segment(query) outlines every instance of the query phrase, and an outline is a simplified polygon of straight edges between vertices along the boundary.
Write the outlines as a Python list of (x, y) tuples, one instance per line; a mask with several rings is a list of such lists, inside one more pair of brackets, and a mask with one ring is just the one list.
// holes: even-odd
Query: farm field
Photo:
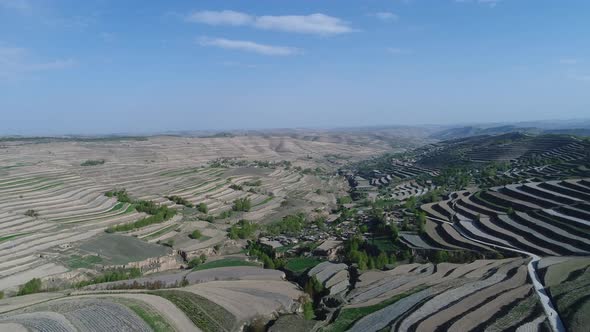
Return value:
[(17, 330), (100, 331), (107, 329), (138, 331), (203, 331), (278, 330), (295, 322), (311, 331), (583, 331), (588, 322), (588, 280), (590, 249), (590, 178), (585, 170), (588, 142), (571, 137), (533, 137), (514, 135), (436, 143), (392, 153), (381, 141), (367, 142), (354, 135), (345, 140), (279, 134), (217, 137), (149, 137), (144, 139), (8, 141), (3, 148), (10, 153), (0, 156), (0, 286), (4, 299), (0, 300), (0, 328)]
[[(334, 177), (301, 171), (305, 169), (333, 169), (337, 159), (333, 155), (342, 155), (343, 159), (360, 158), (383, 151), (383, 144), (350, 145), (341, 139), (315, 140), (284, 136), (253, 136), (205, 138), (177, 137), (150, 137), (145, 139), (73, 140), (46, 139), (3, 142), (0, 165), (0, 291), (15, 292), (19, 286), (34, 278), (48, 280), (84, 278), (79, 269), (99, 269), (110, 266), (122, 266), (135, 262), (139, 265), (155, 265), (148, 259), (160, 257), (160, 267), (151, 266), (156, 272), (174, 264), (175, 249), (188, 254), (206, 252), (216, 245), (224, 248), (227, 227), (241, 218), (264, 223), (292, 210), (322, 208), (334, 201), (336, 193), (346, 189), (345, 183)], [(150, 215), (136, 210), (135, 204), (104, 195), (110, 191), (124, 189), (132, 199), (148, 201), (177, 210), (178, 214), (172, 219), (118, 234), (105, 234), (105, 229), (118, 225), (129, 224)], [(251, 200), (249, 212), (231, 213), (233, 201), (242, 198)], [(174, 196), (180, 197), (195, 207), (190, 209), (166, 198)], [(321, 196), (313, 193), (319, 187), (332, 189)], [(198, 229), (203, 236), (195, 240), (187, 236)], [(199, 203), (206, 206), (206, 213), (196, 210)], [(104, 161), (84, 163), (86, 159)]]
[[(207, 269), (212, 278), (187, 276), (189, 283), (186, 287), (155, 290), (142, 289), (120, 290), (104, 292), (97, 290), (82, 290), (68, 294), (60, 293), (51, 293), (28, 295), (9, 299), (7, 303), (0, 307), (0, 327), (15, 326), (34, 330), (83, 331), (104, 331), (110, 327), (115, 330), (144, 331), (235, 331), (248, 323), (255, 318), (265, 317), (271, 319), (279, 314), (296, 312), (301, 304), (298, 302), (303, 293), (294, 285), (282, 279), (275, 271), (252, 267), (226, 267), (219, 271), (215, 268)], [(223, 280), (223, 275), (227, 275), (227, 280)], [(251, 303), (244, 307), (242, 303)]]

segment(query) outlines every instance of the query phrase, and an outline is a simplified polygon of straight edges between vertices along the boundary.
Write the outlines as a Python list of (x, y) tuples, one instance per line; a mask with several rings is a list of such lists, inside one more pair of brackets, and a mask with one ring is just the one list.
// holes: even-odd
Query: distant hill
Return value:
[(560, 158), (565, 155), (566, 160), (573, 159), (587, 155), (590, 150), (590, 141), (570, 135), (544, 134), (538, 135), (522, 132), (511, 132), (497, 135), (482, 135), (451, 139), (429, 146), (424, 147), (417, 164), (429, 167), (440, 167), (454, 165), (463, 165), (475, 162), (479, 163), (495, 161), (511, 161), (536, 155), (548, 158)]
[(583, 136), (590, 136), (590, 127), (568, 128), (550, 128), (528, 127), (522, 127), (514, 125), (502, 125), (504, 126), (487, 127), (471, 126), (448, 128), (432, 134), (427, 138), (439, 140), (447, 140), (470, 137), (474, 136), (489, 135), (493, 136), (517, 132), (520, 133), (536, 135), (545, 134), (559, 134)]

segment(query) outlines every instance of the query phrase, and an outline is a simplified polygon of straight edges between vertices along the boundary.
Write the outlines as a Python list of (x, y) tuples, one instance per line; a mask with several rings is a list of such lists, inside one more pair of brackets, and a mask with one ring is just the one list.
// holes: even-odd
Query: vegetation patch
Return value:
[(200, 329), (205, 332), (224, 331), (232, 331), (236, 328), (237, 322), (235, 317), (228, 311), (222, 307), (196, 294), (184, 291), (173, 290), (171, 291), (157, 291), (150, 293), (162, 297), (170, 301), (186, 314), (189, 319)]
[(18, 234), (15, 234), (9, 235), (2, 237), (0, 237), (0, 243), (19, 237), (24, 236), (29, 234), (31, 233), (22, 233)]
[(168, 322), (165, 318), (160, 315), (157, 311), (149, 309), (141, 305), (137, 304), (132, 304), (130, 303), (125, 305), (138, 315), (142, 319), (150, 326), (154, 332), (164, 332), (173, 331), (174, 329)]
[(296, 257), (298, 258), (289, 259), (286, 263), (284, 268), (293, 272), (303, 272), (310, 268), (314, 267), (323, 261), (319, 259), (312, 257)]
[(234, 211), (240, 212), (241, 211), (246, 212), (250, 211), (251, 207), (251, 202), (250, 198), (246, 197), (244, 198), (239, 198), (235, 200), (233, 204), (232, 209)]
[(82, 281), (76, 284), (76, 288), (81, 288), (89, 285), (110, 282), (133, 279), (141, 276), (141, 272), (139, 268), (130, 268), (128, 269), (116, 269), (104, 272), (102, 275), (97, 276), (90, 280)]
[(97, 264), (99, 264), (103, 262), (102, 258), (99, 256), (93, 255), (81, 256), (77, 255), (73, 255), (68, 258), (67, 264), (70, 268), (74, 269), (81, 268), (90, 268)]
[(174, 195), (170, 196), (166, 196), (167, 199), (177, 204), (187, 206), (185, 207), (192, 208), (193, 206), (193, 204), (189, 201), (182, 197)]
[(100, 159), (98, 160), (87, 160), (81, 163), (80, 165), (83, 166), (96, 166), (105, 164), (105, 160), (104, 159)]
[(422, 289), (416, 288), (410, 292), (400, 294), (375, 305), (356, 308), (345, 308), (340, 311), (335, 321), (324, 330), (326, 332), (342, 332), (346, 331), (352, 327), (356, 321), (372, 313), (382, 309)]
[(19, 296), (37, 293), (41, 292), (42, 290), (41, 288), (42, 284), (41, 280), (37, 278), (35, 278), (30, 280), (19, 288), (19, 291), (17, 292), (17, 296)]
[(248, 239), (253, 237), (257, 229), (257, 225), (247, 220), (242, 219), (237, 223), (229, 228), (228, 233), (228, 237), (231, 239)]
[(125, 224), (121, 224), (107, 228), (106, 231), (108, 233), (121, 232), (129, 231), (140, 228), (157, 223), (161, 223), (170, 219), (176, 214), (176, 210), (168, 208), (167, 206), (159, 206), (151, 201), (140, 201), (135, 203), (135, 209), (139, 212), (144, 212), (151, 215), (150, 216), (138, 220), (132, 223)]

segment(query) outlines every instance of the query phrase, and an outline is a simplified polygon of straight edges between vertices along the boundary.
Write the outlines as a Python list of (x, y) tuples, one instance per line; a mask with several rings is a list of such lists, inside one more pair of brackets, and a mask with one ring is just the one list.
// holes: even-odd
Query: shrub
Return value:
[(206, 262), (207, 258), (207, 256), (203, 254), (202, 253), (199, 257), (195, 257), (191, 259), (188, 263), (188, 267), (192, 269), (193, 269), (202, 264)]
[(35, 218), (39, 216), (39, 213), (36, 211), (32, 209), (30, 209), (26, 211), (24, 215), (26, 216), (33, 217)]
[(197, 229), (198, 230), (195, 230), (188, 236), (193, 239), (198, 239), (202, 237), (202, 233)]
[(130, 203), (132, 202), (125, 189), (121, 189), (123, 190), (115, 190), (106, 192), (105, 195), (106, 196), (110, 198), (111, 197), (116, 197), (119, 202), (126, 203)]
[(17, 296), (19, 296), (37, 293), (41, 292), (41, 288), (42, 284), (41, 280), (37, 278), (34, 278), (29, 281), (20, 287), (19, 292), (18, 290)]
[(101, 165), (105, 163), (105, 160), (103, 159), (99, 159), (101, 160), (87, 160), (81, 163), (80, 165), (83, 166), (94, 166)]
[(234, 190), (240, 191), (244, 189), (243, 188), (241, 185), (233, 184), (229, 186), (231, 187), (230, 188)]
[(251, 207), (251, 201), (249, 198), (245, 197), (246, 198), (239, 198), (235, 200), (233, 205), (232, 210), (237, 211), (242, 211), (246, 212), (250, 211)]
[(179, 196), (174, 195), (172, 196), (166, 196), (167, 199), (177, 204), (183, 205), (187, 207), (192, 208), (193, 206), (193, 204), (184, 198)]

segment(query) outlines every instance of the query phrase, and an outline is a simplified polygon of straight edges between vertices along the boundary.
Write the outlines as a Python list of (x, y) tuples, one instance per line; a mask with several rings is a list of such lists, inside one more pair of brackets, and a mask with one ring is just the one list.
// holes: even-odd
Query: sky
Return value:
[(0, 0), (0, 135), (143, 133), (182, 130), (206, 130), (309, 127), (318, 128), (384, 125), (442, 124), (590, 118), (590, 0), (372, 0), (360, 1), (332, 0), (165, 1), (113, 0)]

